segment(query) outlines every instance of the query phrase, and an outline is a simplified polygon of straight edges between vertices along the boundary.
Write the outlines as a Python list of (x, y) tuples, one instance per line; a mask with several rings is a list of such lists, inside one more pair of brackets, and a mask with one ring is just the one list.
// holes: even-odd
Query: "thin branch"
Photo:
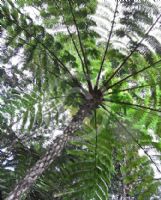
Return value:
[[(139, 111), (143, 109), (142, 108), (132, 107), (129, 108), (131, 109)], [(150, 115), (160, 117), (159, 115), (153, 112), (151, 112)], [(144, 113), (148, 113), (149, 115), (149, 112), (144, 110)]]
[(122, 82), (130, 78), (131, 77), (132, 77), (148, 69), (161, 62), (161, 59), (155, 62), (150, 65), (147, 66), (136, 72), (129, 75), (117, 82), (111, 85), (106, 88), (104, 88), (103, 92), (104, 92), (109, 89), (110, 89), (119, 84), (120, 84), (124, 83)]
[(55, 96), (50, 98), (51, 100), (54, 99), (65, 98), (69, 96), (65, 95), (67, 96), (62, 95), (64, 96)]
[(96, 110), (94, 111), (95, 117), (94, 115), (95, 119), (95, 126), (96, 136), (96, 140), (95, 143), (96, 141), (95, 150), (95, 169), (97, 169), (97, 149), (98, 139), (98, 135), (97, 122), (97, 115)]
[(70, 36), (74, 47), (81, 62), (82, 66), (83, 72), (87, 81), (88, 81), (88, 78), (86, 74), (85, 69), (84, 63), (78, 49), (76, 44), (70, 31), (68, 26), (66, 25), (68, 33)]
[[(58, 78), (63, 81), (65, 80), (63, 79), (58, 75), (52, 71), (51, 71), (48, 69), (46, 69), (48, 73), (49, 73), (53, 75), (57, 78)], [(39, 64), (35, 62), (33, 63), (39, 67), (41, 67), (40, 64)], [(26, 45), (28, 45), (32, 47), (32, 44), (31, 46), (28, 42)], [(49, 57), (51, 56), (47, 53), (49, 56)]]
[[(141, 108), (139, 108), (139, 109), (135, 107), (132, 107), (130, 108), (138, 111), (140, 111)], [(121, 113), (119, 113), (115, 111), (115, 113), (117, 113), (120, 117), (124, 117), (125, 116)], [(154, 116), (161, 117), (159, 116), (158, 115), (154, 113), (151, 113), (149, 114)], [(144, 147), (146, 148), (150, 149), (149, 148), (153, 149), (155, 147)], [(148, 113), (148, 114), (150, 113), (144, 110), (144, 113)], [(106, 104), (106, 106), (110, 108), (110, 106)]]
[(117, 68), (114, 72), (104, 84), (104, 87), (106, 87), (110, 81), (121, 69), (128, 60), (138, 48), (146, 38), (150, 32), (159, 20), (161, 16), (161, 14), (160, 14), (152, 25), (145, 34), (140, 41), (140, 42), (137, 43), (135, 47), (130, 53)]
[(104, 101), (110, 102), (116, 104), (120, 104), (125, 105), (138, 107), (143, 109), (147, 109), (148, 110), (157, 112), (161, 113), (161, 110), (156, 109), (149, 107), (141, 105), (135, 104), (128, 102), (124, 102), (120, 101), (122, 102), (118, 101), (114, 101), (110, 99), (104, 99)]
[(157, 181), (161, 181), (161, 178), (154, 178), (153, 180)]
[(71, 77), (72, 79), (76, 84), (79, 88), (83, 89), (81, 84), (76, 77), (74, 77), (68, 69), (60, 59), (51, 51), (50, 50), (46, 45), (38, 40), (36, 39), (38, 38), (33, 37), (43, 46), (45, 50), (46, 50), (51, 54), (47, 54), (52, 58), (55, 62), (55, 60), (58, 61), (58, 62), (61, 68), (62, 65), (62, 69), (68, 73)]
[[(62, 78), (58, 75), (52, 71), (51, 72), (48, 68), (46, 69), (47, 71), (48, 72), (60, 80), (64, 81), (65, 79)], [(72, 87), (73, 87), (72, 83), (71, 83), (67, 81), (66, 84), (67, 84)], [(85, 89), (80, 85), (79, 89), (80, 88), (83, 90), (81, 91), (85, 91)], [(39, 67), (41, 67), (38, 63), (34, 63)], [(47, 53), (49, 56), (49, 57), (52, 55), (48, 54), (48, 51)], [(26, 44), (30, 46), (32, 45), (28, 44)]]
[(103, 67), (107, 53), (109, 46), (109, 45), (113, 31), (115, 20), (118, 7), (118, 0), (116, 1), (116, 5), (114, 13), (113, 20), (111, 26), (111, 28), (108, 39), (106, 46), (105, 52), (104, 53), (101, 64), (97, 78), (96, 82), (96, 86), (94, 87), (98, 88), (100, 77)]
[(84, 61), (84, 64), (87, 72), (88, 78), (87, 82), (88, 81), (89, 92), (90, 91), (92, 91), (92, 85), (90, 79), (90, 73), (87, 63), (87, 61), (83, 45), (82, 43), (80, 34), (76, 20), (73, 10), (72, 5), (70, 0), (68, 0), (69, 5), (70, 7), (73, 20), (74, 23), (77, 31), (78, 37), (79, 42), (83, 57)]
[(138, 141), (133, 135), (129, 130), (128, 132), (128, 130), (120, 121), (113, 113), (114, 112), (109, 111), (104, 105), (101, 105), (103, 109), (109, 113), (110, 115), (114, 116), (114, 117), (119, 124), (131, 137), (137, 145), (138, 147), (142, 149), (147, 156), (148, 156), (151, 161), (155, 166), (159, 173), (161, 173), (161, 171), (157, 165), (151, 157), (147, 152)]
[(61, 9), (56, 2), (56, 7), (59, 9), (61, 14), (63, 18), (63, 21), (67, 29), (69, 36), (70, 36), (74, 47), (80, 60), (82, 65), (82, 69), (85, 77), (87, 81), (88, 79), (88, 78), (86, 74), (85, 69), (84, 63), (82, 59), (81, 54), (80, 54), (75, 41), (74, 40), (71, 32), (70, 31), (69, 27), (66, 23), (65, 20), (64, 15), (61, 11)]
[(117, 92), (118, 93), (119, 92), (123, 92), (133, 90), (147, 87), (156, 86), (158, 86), (156, 85), (160, 83), (155, 83), (157, 84), (146, 85), (136, 86), (128, 88), (123, 89), (110, 92), (106, 93), (109, 94), (115, 94)]

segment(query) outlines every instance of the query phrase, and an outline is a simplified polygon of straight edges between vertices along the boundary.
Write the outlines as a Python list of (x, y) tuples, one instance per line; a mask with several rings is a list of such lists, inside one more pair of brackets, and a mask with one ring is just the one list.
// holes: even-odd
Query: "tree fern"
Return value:
[[(154, 179), (154, 173), (151, 164), (160, 172), (159, 168), (153, 156), (149, 155), (145, 148), (153, 148), (160, 154), (161, 147), (160, 142), (160, 90), (161, 86), (160, 77), (160, 34), (159, 25), (161, 16), (156, 3), (151, 1), (132, 2), (126, 2), (115, 1), (115, 5), (108, 1), (86, 1), (82, 0), (64, 1), (30, 1), (20, 0), (15, 2), (2, 0), (0, 6), (1, 39), (2, 43), (0, 56), (2, 61), (0, 72), (1, 97), (0, 102), (1, 137), (0, 147), (2, 158), (0, 162), (0, 183), (3, 196), (7, 199), (112, 199), (117, 198), (149, 199), (156, 194), (160, 182)], [(37, 10), (38, 15), (36, 20), (24, 10), (27, 8)], [(64, 32), (57, 31), (56, 27), (64, 27)], [(145, 153), (144, 157), (139, 156), (139, 149)], [(16, 58), (20, 60), (15, 65), (12, 61)], [(154, 31), (158, 34), (154, 36)]]

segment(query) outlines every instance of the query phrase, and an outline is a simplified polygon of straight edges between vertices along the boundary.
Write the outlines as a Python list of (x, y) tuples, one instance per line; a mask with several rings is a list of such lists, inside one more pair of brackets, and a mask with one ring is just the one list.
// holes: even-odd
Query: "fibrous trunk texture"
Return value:
[(37, 178), (41, 176), (41, 175), (57, 157), (60, 156), (61, 153), (66, 143), (70, 138), (70, 137), (73, 133), (81, 128), (84, 118), (88, 116), (95, 107), (95, 105), (91, 103), (87, 103), (83, 106), (81, 106), (79, 110), (76, 114), (72, 119), (68, 126), (66, 128), (65, 127), (62, 135), (57, 137), (54, 141), (54, 143), (50, 145), (49, 149), (48, 149), (43, 157), (37, 161), (35, 165), (29, 170), (24, 178), (16, 185), (14, 189), (9, 195), (6, 199), (7, 200), (17, 200), (21, 199), (22, 194), (29, 190), (30, 187), (36, 182)]

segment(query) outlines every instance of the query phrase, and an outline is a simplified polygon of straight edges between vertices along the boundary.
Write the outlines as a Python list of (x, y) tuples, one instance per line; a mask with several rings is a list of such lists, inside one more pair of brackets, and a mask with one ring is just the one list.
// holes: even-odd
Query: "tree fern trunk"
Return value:
[(61, 136), (57, 137), (54, 141), (54, 144), (51, 144), (49, 148), (43, 157), (37, 161), (35, 165), (28, 171), (25, 177), (21, 180), (20, 181), (6, 199), (7, 200), (19, 200), (24, 193), (35, 183), (37, 179), (49, 166), (61, 153), (67, 141), (69, 140), (70, 136), (71, 135), (76, 131), (80, 129), (82, 125), (82, 123), (85, 117), (87, 117), (96, 106), (95, 105), (91, 103), (88, 103), (83, 106), (81, 106), (79, 110), (75, 116), (73, 118), (69, 124), (65, 129), (64, 127), (64, 132)]

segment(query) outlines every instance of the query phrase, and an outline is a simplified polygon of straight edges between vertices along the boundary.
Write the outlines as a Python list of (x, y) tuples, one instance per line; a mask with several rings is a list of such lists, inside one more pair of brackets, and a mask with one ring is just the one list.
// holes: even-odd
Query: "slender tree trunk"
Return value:
[(94, 103), (88, 102), (83, 106), (81, 106), (79, 110), (73, 118), (69, 124), (65, 129), (64, 127), (64, 131), (62, 135), (57, 137), (54, 141), (54, 143), (50, 145), (49, 149), (48, 149), (43, 157), (37, 161), (35, 165), (28, 171), (25, 177), (21, 180), (19, 182), (15, 187), (14, 189), (9, 195), (6, 199), (7, 200), (19, 200), (24, 193), (29, 190), (30, 187), (36, 182), (37, 178), (41, 176), (42, 174), (57, 157), (60, 156), (61, 153), (66, 143), (70, 138), (70, 137), (73, 133), (81, 128), (84, 118), (90, 115), (91, 111), (95, 109), (96, 107), (96, 105)]

